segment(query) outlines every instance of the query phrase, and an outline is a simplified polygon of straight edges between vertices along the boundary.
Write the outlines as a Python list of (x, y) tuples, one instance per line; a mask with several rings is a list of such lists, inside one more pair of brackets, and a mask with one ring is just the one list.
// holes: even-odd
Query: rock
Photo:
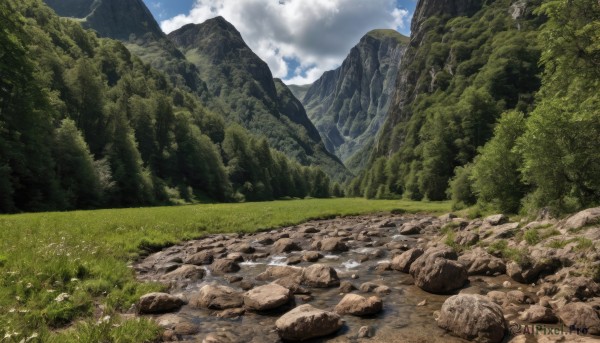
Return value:
[(233, 308), (231, 309), (227, 309), (218, 313), (216, 316), (219, 318), (230, 319), (237, 318), (243, 315), (244, 315), (245, 311), (243, 308)]
[(600, 295), (600, 286), (590, 278), (580, 276), (580, 277), (568, 277), (560, 287), (560, 291), (564, 293), (571, 293), (569, 294), (571, 297), (575, 297), (581, 300), (586, 300)]
[(509, 223), (497, 226), (491, 228), (484, 233), (486, 238), (482, 240), (487, 243), (493, 243), (501, 239), (505, 239), (512, 238), (518, 231), (519, 223)]
[(492, 300), (495, 303), (499, 305), (503, 305), (509, 301), (505, 292), (497, 291), (489, 291), (486, 296)]
[(296, 265), (301, 263), (302, 261), (302, 257), (300, 256), (291, 256), (286, 260), (286, 264), (291, 265)]
[(293, 297), (293, 293), (288, 289), (277, 284), (268, 284), (263, 286), (257, 287), (249, 291), (245, 294), (243, 299), (245, 308), (256, 311), (264, 311), (274, 309), (289, 303)]
[(368, 293), (372, 292), (377, 288), (381, 286), (381, 285), (371, 282), (366, 282), (362, 284), (361, 284), (359, 288), (360, 292), (364, 293)]
[(338, 304), (335, 308), (335, 312), (341, 315), (349, 314), (356, 316), (363, 316), (376, 314), (382, 311), (383, 307), (383, 303), (381, 299), (375, 296), (368, 298), (355, 294), (347, 294)]
[(279, 318), (275, 323), (278, 333), (283, 340), (300, 341), (326, 336), (336, 332), (342, 327), (343, 323), (340, 316), (333, 312), (327, 312), (316, 308), (310, 305), (306, 304), (297, 307)]
[(458, 262), (462, 264), (467, 270), (468, 275), (487, 275), (504, 274), (506, 271), (506, 265), (501, 259), (493, 256), (481, 248), (478, 247), (464, 254), (458, 258)]
[(242, 293), (236, 291), (232, 288), (220, 285), (206, 285), (201, 288), (199, 293), (196, 297), (192, 299), (191, 304), (193, 307), (206, 308), (220, 310), (242, 307), (244, 302)]
[(262, 273), (256, 276), (256, 280), (263, 281), (277, 279), (285, 277), (301, 276), (304, 270), (304, 268), (289, 266), (270, 266)]
[(489, 216), (484, 219), (484, 223), (488, 224), (492, 226), (495, 226), (507, 223), (508, 221), (508, 217), (502, 214), (496, 214), (498, 215), (493, 215)]
[(239, 263), (244, 262), (244, 258), (242, 254), (243, 253), (236, 252), (232, 252), (234, 253), (229, 253), (225, 258), (233, 261), (237, 263)]
[(419, 248), (413, 248), (393, 258), (391, 264), (391, 268), (394, 270), (400, 271), (405, 273), (409, 273), (410, 267), (415, 260), (420, 257), (424, 253), (423, 249)]
[(347, 281), (342, 281), (340, 284), (340, 285), (339, 289), (341, 293), (349, 293), (356, 289), (356, 288), (351, 282)]
[(464, 339), (491, 343), (500, 342), (503, 340), (507, 327), (501, 307), (482, 296), (469, 294), (461, 294), (450, 297), (444, 302), (437, 321), (438, 326), (449, 331), (453, 334)]
[(182, 266), (169, 273), (166, 274), (161, 277), (161, 281), (174, 281), (187, 280), (196, 281), (201, 279), (204, 277), (205, 271), (203, 268), (193, 265), (182, 265)]
[(343, 252), (348, 251), (348, 247), (342, 239), (343, 238), (327, 238), (322, 240), (317, 241), (313, 244), (313, 248), (321, 251), (330, 252)]
[(308, 262), (316, 262), (322, 258), (323, 258), (323, 255), (318, 252), (314, 251), (307, 251), (309, 252), (305, 252), (302, 256), (302, 260)]
[(409, 271), (415, 280), (415, 284), (422, 289), (428, 292), (438, 294), (447, 294), (461, 287), (467, 282), (468, 278), (467, 271), (464, 266), (459, 263), (448, 258), (456, 257), (456, 253), (447, 248), (433, 248), (426, 251), (423, 255), (416, 259), (411, 266)]
[(287, 253), (293, 251), (300, 251), (302, 250), (300, 246), (291, 239), (287, 238), (281, 238), (274, 243), (272, 248), (275, 253)]
[(399, 233), (403, 235), (413, 235), (418, 234), (420, 233), (422, 229), (422, 225), (419, 224), (414, 222), (410, 222), (410, 223), (403, 224), (401, 228), (400, 229)]
[(460, 245), (463, 246), (472, 246), (476, 244), (479, 240), (480, 238), (479, 234), (469, 231), (465, 231), (457, 234), (456, 237), (455, 242)]
[(586, 328), (589, 334), (596, 335), (600, 335), (600, 318), (598, 312), (592, 307), (584, 303), (577, 302), (575, 303), (570, 303), (559, 309), (558, 316), (567, 327), (573, 326), (576, 328), (582, 329)]
[(597, 208), (592, 208), (584, 210), (568, 218), (561, 227), (565, 229), (571, 229), (573, 230), (582, 228), (589, 225), (600, 223), (600, 207), (595, 207)]
[(370, 335), (370, 331), (371, 331), (369, 326), (363, 326), (359, 329), (358, 333), (357, 338), (368, 338), (372, 335)]
[(418, 308), (419, 307), (427, 305), (427, 301), (426, 299), (422, 301), (417, 304)]
[(213, 252), (209, 250), (206, 250), (199, 252), (192, 255), (186, 258), (185, 262), (186, 264), (201, 265), (208, 265), (212, 263), (214, 259)]
[(302, 277), (300, 276), (290, 276), (282, 278), (281, 278), (274, 281), (274, 283), (279, 285), (288, 289), (294, 294), (310, 294), (311, 292), (307, 289), (301, 286), (302, 281)]
[(230, 250), (233, 252), (235, 252), (247, 254), (251, 254), (255, 252), (255, 248), (250, 245), (251, 244), (245, 243), (239, 243), (241, 244), (234, 245)]
[(339, 286), (340, 282), (336, 271), (331, 267), (321, 264), (313, 264), (305, 269), (302, 275), (304, 284), (305, 284), (311, 287), (316, 287), (320, 288), (333, 287)]
[(520, 264), (513, 261), (508, 263), (506, 266), (506, 274), (516, 281), (522, 283), (532, 283), (538, 280), (541, 274), (548, 275), (554, 272), (558, 268), (560, 267), (560, 262), (551, 258), (544, 258), (534, 261), (528, 261), (525, 263)]
[(240, 270), (240, 267), (238, 263), (231, 259), (219, 259), (214, 261), (211, 267), (212, 272), (216, 274), (234, 273)]
[(517, 304), (524, 304), (527, 302), (528, 298), (524, 292), (517, 290), (513, 290), (506, 293), (507, 299), (509, 302)]
[(383, 285), (381, 285), (377, 287), (372, 291), (375, 292), (377, 294), (382, 295), (386, 295), (391, 293), (391, 288), (387, 286)]
[(546, 323), (553, 324), (558, 322), (558, 319), (551, 309), (538, 305), (532, 305), (525, 311), (520, 315), (520, 320), (531, 323)]
[(510, 288), (512, 285), (513, 284), (509, 281), (504, 281), (502, 285), (503, 285), (504, 288)]
[(143, 295), (140, 299), (138, 305), (138, 310), (140, 314), (154, 314), (171, 312), (179, 310), (185, 303), (185, 301), (179, 298), (166, 293), (160, 293), (156, 292)]

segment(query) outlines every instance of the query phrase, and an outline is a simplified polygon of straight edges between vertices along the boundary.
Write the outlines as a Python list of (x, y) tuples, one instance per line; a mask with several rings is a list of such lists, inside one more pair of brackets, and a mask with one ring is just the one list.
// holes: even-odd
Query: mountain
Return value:
[(287, 86), (294, 95), (295, 97), (301, 101), (305, 96), (307, 92), (312, 85), (313, 84), (308, 84), (304, 85), (287, 85)]
[[(323, 76), (310, 86), (302, 100), (309, 116), (319, 131), (328, 150), (338, 156), (342, 161), (347, 162), (353, 158), (358, 151), (373, 144), (375, 137), (386, 117), (395, 87), (395, 82), (400, 62), (410, 39), (393, 30), (375, 30), (366, 34), (352, 50), (338, 69), (326, 72)], [(354, 163), (359, 166), (365, 162), (359, 161)]]
[(504, 0), (487, 1), (467, 0), (419, 0), (411, 26), (412, 34), (411, 41), (401, 63), (396, 81), (395, 91), (387, 119), (379, 134), (367, 168), (351, 186), (351, 193), (375, 197), (395, 197), (402, 196), (413, 199), (441, 200), (448, 198), (447, 190), (456, 168), (468, 165), (477, 156), (478, 150), (492, 138), (495, 124), (504, 112), (514, 110), (527, 114), (535, 107), (534, 97), (540, 86), (540, 51), (538, 33), (545, 19), (534, 11), (540, 7), (541, 0), (518, 1)]
[(154, 67), (168, 74), (172, 82), (177, 85), (186, 87), (190, 90), (202, 96), (206, 89), (204, 83), (199, 77), (195, 66), (187, 61), (184, 56), (165, 35), (151, 13), (142, 0), (44, 0), (59, 16), (73, 18), (80, 22), (83, 27), (94, 30), (101, 37), (116, 39), (124, 43), (130, 51)]
[(320, 167), (330, 175), (342, 180), (350, 174), (338, 159), (327, 151), (317, 130), (311, 122), (302, 105), (280, 80), (274, 80), (268, 65), (263, 61), (248, 47), (235, 27), (221, 17), (217, 17), (200, 24), (189, 24), (169, 34), (168, 37), (200, 71), (201, 78), (207, 82), (210, 95), (215, 98), (222, 107), (228, 121), (237, 122), (255, 134), (265, 136), (273, 147), (305, 165), (315, 165)]

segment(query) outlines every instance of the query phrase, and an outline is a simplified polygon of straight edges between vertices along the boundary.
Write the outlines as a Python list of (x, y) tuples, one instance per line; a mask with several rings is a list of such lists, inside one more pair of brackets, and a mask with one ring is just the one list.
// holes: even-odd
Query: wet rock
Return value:
[(250, 245), (251, 244), (245, 243), (239, 243), (241, 244), (234, 245), (230, 250), (233, 252), (235, 252), (247, 254), (251, 254), (255, 252), (255, 248)]
[(220, 312), (216, 315), (218, 318), (231, 319), (237, 318), (245, 314), (245, 309), (241, 308), (234, 308), (230, 309), (227, 309)]
[(300, 256), (290, 256), (286, 261), (287, 264), (290, 265), (296, 265), (301, 263), (302, 261), (302, 257)]
[(323, 311), (307, 304), (298, 307), (285, 314), (276, 321), (276, 326), (278, 333), (282, 339), (294, 341), (300, 341), (329, 335), (336, 332), (342, 327), (343, 323), (340, 316), (336, 313)]
[(278, 240), (273, 244), (272, 250), (277, 253), (288, 253), (294, 251), (300, 251), (302, 250), (300, 246), (291, 239), (287, 238), (282, 238)]
[(469, 340), (475, 340), (479, 342), (488, 342), (493, 343), (502, 341), (507, 329), (507, 325), (501, 307), (491, 301), (480, 295), (461, 294), (449, 298), (444, 302), (437, 321), (438, 326), (449, 331), (454, 335)]
[(247, 309), (257, 311), (264, 311), (274, 309), (289, 303), (293, 297), (293, 293), (288, 289), (277, 284), (269, 284), (257, 287), (247, 292), (244, 296), (244, 305)]
[(387, 286), (383, 285), (379, 285), (381, 286), (375, 288), (373, 291), (374, 292), (377, 294), (382, 295), (387, 295), (391, 293), (391, 288)]
[(205, 271), (203, 268), (193, 265), (182, 265), (182, 266), (169, 273), (166, 274), (161, 277), (161, 281), (176, 281), (187, 280), (196, 281), (201, 279), (204, 277)]
[(468, 280), (467, 271), (463, 265), (447, 258), (456, 258), (456, 253), (447, 247), (429, 249), (412, 264), (409, 271), (415, 280), (415, 285), (428, 292), (438, 294), (447, 294), (463, 286)]
[(558, 319), (552, 310), (549, 308), (538, 305), (532, 305), (525, 311), (520, 315), (520, 320), (530, 323), (547, 323), (552, 324), (558, 322)]
[(154, 314), (171, 312), (179, 310), (185, 303), (185, 301), (178, 297), (176, 297), (166, 293), (160, 293), (156, 292), (147, 294), (141, 297), (138, 304), (138, 310), (140, 314)]
[(302, 280), (302, 276), (289, 276), (287, 277), (281, 278), (274, 281), (274, 283), (283, 287), (289, 290), (294, 294), (311, 294), (310, 290), (307, 289), (301, 286)]
[(243, 278), (242, 276), (234, 275), (227, 275), (223, 277), (226, 280), (230, 283), (237, 283), (243, 280)]
[(356, 289), (356, 288), (351, 282), (347, 281), (341, 281), (339, 289), (341, 293), (349, 293)]
[(375, 270), (377, 272), (383, 272), (387, 271), (392, 270), (392, 264), (389, 262), (381, 262), (376, 265)]
[(302, 256), (302, 259), (307, 262), (316, 262), (322, 258), (323, 258), (323, 255), (318, 252), (314, 251), (307, 251), (309, 252), (305, 252)]
[(255, 285), (253, 282), (246, 280), (242, 280), (238, 285), (241, 289), (246, 291), (251, 289), (255, 287)]
[(594, 335), (600, 335), (600, 320), (599, 313), (592, 307), (584, 303), (577, 302), (575, 303), (570, 303), (562, 307), (558, 312), (558, 316), (567, 327), (573, 326), (580, 329), (587, 328), (588, 333)]
[(579, 229), (589, 225), (600, 223), (600, 207), (593, 208), (587, 209), (576, 214), (568, 218), (561, 227), (565, 229)]
[(321, 264), (314, 264), (304, 269), (302, 276), (303, 281), (307, 286), (321, 288), (334, 287), (339, 286), (340, 282), (336, 271), (331, 267)]
[(495, 226), (507, 223), (509, 218), (503, 214), (498, 214), (496, 215), (492, 215), (485, 218), (483, 222), (492, 226)]
[(256, 280), (263, 281), (277, 279), (285, 277), (301, 276), (305, 268), (296, 267), (292, 266), (270, 266), (262, 273), (256, 276)]
[(476, 248), (470, 251), (469, 251), (458, 258), (458, 262), (462, 264), (467, 269), (468, 275), (489, 275), (504, 274), (506, 271), (506, 265), (501, 259), (493, 256), (481, 248)]
[(328, 252), (343, 252), (348, 251), (348, 247), (342, 238), (325, 238), (327, 239), (320, 240), (315, 242), (312, 247), (317, 250)]
[(391, 264), (391, 268), (394, 270), (400, 271), (405, 273), (409, 273), (410, 267), (415, 260), (420, 257), (424, 253), (423, 249), (419, 248), (413, 248), (393, 258)]
[(201, 265), (208, 265), (212, 263), (214, 259), (213, 252), (209, 250), (205, 250), (194, 254), (187, 257), (185, 261), (186, 264)]
[(364, 297), (356, 294), (347, 294), (336, 306), (334, 311), (339, 314), (342, 315), (348, 314), (356, 316), (360, 316), (373, 315), (378, 313), (382, 311), (383, 307), (383, 302), (379, 297), (373, 296), (369, 298)]
[(242, 307), (243, 303), (243, 295), (232, 288), (221, 285), (206, 285), (201, 288), (199, 293), (190, 303), (193, 307), (206, 308), (220, 310)]
[(370, 331), (371, 331), (369, 326), (363, 326), (359, 329), (358, 333), (357, 338), (368, 338), (372, 335), (370, 335)]
[(214, 261), (211, 267), (212, 272), (216, 274), (234, 273), (240, 270), (240, 268), (239, 264), (235, 261), (231, 259), (220, 259)]

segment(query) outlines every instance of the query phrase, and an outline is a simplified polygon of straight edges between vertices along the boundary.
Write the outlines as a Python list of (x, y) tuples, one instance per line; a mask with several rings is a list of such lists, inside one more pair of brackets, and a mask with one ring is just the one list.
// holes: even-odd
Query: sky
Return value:
[(268, 64), (275, 77), (283, 79), (286, 84), (308, 84), (313, 82), (325, 72), (339, 67), (353, 46), (357, 44), (362, 36), (372, 29), (388, 28), (397, 30), (408, 36), (410, 32), (410, 22), (417, 0), (144, 0), (163, 30), (169, 33), (188, 23), (201, 23), (206, 20), (221, 15), (235, 26), (251, 49)]

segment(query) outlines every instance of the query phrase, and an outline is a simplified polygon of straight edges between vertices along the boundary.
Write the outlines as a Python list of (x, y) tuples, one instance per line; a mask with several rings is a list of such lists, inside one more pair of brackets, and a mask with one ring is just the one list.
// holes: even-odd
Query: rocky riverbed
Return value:
[(503, 214), (470, 221), (450, 214), (439, 217), (423, 215), (376, 215), (320, 220), (272, 231), (253, 234), (216, 235), (170, 247), (141, 259), (133, 266), (140, 280), (167, 284), (169, 292), (144, 295), (136, 306), (139, 316), (152, 316), (164, 330), (163, 340), (212, 343), (304, 341), (319, 342), (537, 342), (585, 342), (598, 340), (600, 333), (600, 286), (594, 281), (600, 278), (600, 258), (596, 248), (600, 233), (600, 208), (587, 210), (561, 221), (547, 219), (534, 222), (512, 222)]

